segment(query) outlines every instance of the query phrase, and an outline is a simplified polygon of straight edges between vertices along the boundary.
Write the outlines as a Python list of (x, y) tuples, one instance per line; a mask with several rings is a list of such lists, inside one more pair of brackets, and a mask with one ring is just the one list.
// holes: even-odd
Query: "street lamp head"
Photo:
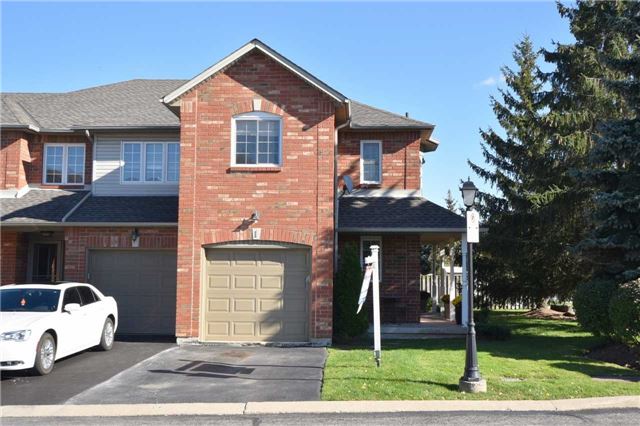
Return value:
[(460, 189), (462, 194), (464, 204), (467, 208), (471, 208), (475, 204), (475, 200), (478, 190), (478, 189), (469, 178), (467, 181), (463, 183)]

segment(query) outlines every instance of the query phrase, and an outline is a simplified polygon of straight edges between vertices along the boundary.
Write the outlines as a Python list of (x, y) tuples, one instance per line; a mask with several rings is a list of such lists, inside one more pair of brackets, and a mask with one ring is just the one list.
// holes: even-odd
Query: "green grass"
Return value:
[(516, 312), (493, 312), (489, 321), (507, 325), (513, 330), (513, 339), (506, 341), (478, 340), (480, 374), (487, 380), (488, 390), (487, 394), (464, 394), (457, 391), (458, 381), (464, 370), (465, 348), (464, 339), (416, 340), (382, 340), (382, 366), (376, 369), (370, 342), (348, 346), (331, 347), (325, 369), (322, 396), (324, 400), (481, 399), (556, 399), (640, 394), (640, 383), (593, 381), (592, 376), (640, 376), (639, 372), (611, 364), (587, 359), (584, 355), (589, 348), (601, 344), (602, 340), (582, 331), (574, 322), (529, 319)]

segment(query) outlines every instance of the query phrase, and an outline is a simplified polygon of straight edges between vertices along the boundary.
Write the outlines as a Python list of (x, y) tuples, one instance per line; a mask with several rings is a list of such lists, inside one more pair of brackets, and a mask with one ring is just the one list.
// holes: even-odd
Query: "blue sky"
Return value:
[(553, 2), (347, 3), (171, 3), (167, 2), (117, 3), (2, 3), (2, 63), (1, 82), (3, 91), (55, 92), (72, 90), (136, 78), (190, 78), (256, 36), (350, 98), (436, 124), (434, 136), (442, 142), (440, 148), (427, 156), (423, 172), (423, 194), (440, 205), (449, 188), (459, 198), (457, 189), (460, 179), (470, 175), (479, 187), (486, 188), (477, 177), (473, 176), (465, 160), (482, 161), (478, 129), (496, 125), (488, 100), (502, 86), (499, 69), (504, 64), (510, 65), (513, 45), (525, 34), (529, 34), (537, 47), (550, 47), (552, 40), (564, 42), (571, 40), (567, 22), (560, 18)]

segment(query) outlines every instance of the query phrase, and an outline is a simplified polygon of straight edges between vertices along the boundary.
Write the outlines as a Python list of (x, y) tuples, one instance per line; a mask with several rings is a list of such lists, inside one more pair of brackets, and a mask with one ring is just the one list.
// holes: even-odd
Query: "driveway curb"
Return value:
[(192, 415), (237, 415), (282, 414), (335, 413), (380, 413), (452, 411), (460, 412), (469, 411), (527, 411), (531, 412), (552, 411), (558, 412), (603, 409), (618, 409), (631, 408), (640, 409), (640, 396), (621, 396), (577, 399), (553, 400), (494, 401), (480, 400), (396, 401), (311, 401), (285, 402), (214, 403), (148, 404), (65, 405), (15, 406), (0, 406), (0, 418), (35, 417), (123, 417), (146, 416)]

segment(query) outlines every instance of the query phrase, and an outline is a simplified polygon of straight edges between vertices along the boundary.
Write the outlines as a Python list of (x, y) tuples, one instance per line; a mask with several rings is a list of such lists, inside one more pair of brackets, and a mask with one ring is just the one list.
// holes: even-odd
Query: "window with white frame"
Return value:
[(378, 236), (361, 236), (360, 241), (360, 254), (361, 264), (364, 270), (365, 262), (365, 258), (371, 255), (370, 247), (373, 245), (377, 245), (379, 247), (378, 256), (379, 269), (380, 277), (382, 276), (382, 237)]
[(48, 184), (71, 185), (79, 185), (84, 184), (85, 158), (85, 144), (45, 144), (44, 151), (44, 160), (43, 183)]
[(180, 150), (178, 142), (122, 142), (122, 166), (121, 179), (123, 183), (166, 183), (177, 182), (179, 178)]
[(234, 116), (232, 125), (233, 129), (232, 136), (232, 157), (231, 161), (234, 166), (281, 166), (282, 140), (282, 132), (281, 117), (276, 115), (260, 112), (253, 112)]
[(365, 140), (361, 141), (360, 150), (360, 168), (361, 184), (380, 184), (382, 175), (382, 141)]

